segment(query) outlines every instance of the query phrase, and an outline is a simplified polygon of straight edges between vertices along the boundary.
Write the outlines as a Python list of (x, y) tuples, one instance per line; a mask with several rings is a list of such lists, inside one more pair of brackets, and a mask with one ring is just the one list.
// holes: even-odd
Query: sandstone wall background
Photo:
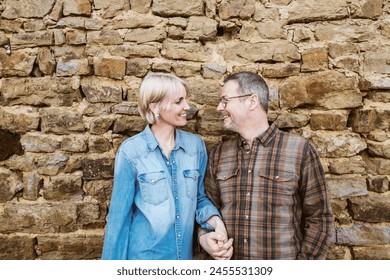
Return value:
[(390, 259), (390, 26), (390, 0), (165, 0), (4, 0), (0, 5), (0, 259), (99, 259), (101, 252), (105, 223), (111, 191), (115, 151), (123, 140), (143, 129), (145, 124), (138, 114), (136, 102), (138, 88), (142, 78), (148, 71), (162, 71), (176, 74), (188, 82), (192, 116), (186, 129), (201, 135), (209, 148), (228, 135), (222, 130), (222, 122), (215, 109), (218, 104), (220, 85), (224, 75), (240, 70), (256, 71), (265, 77), (271, 88), (270, 118), (284, 130), (300, 134), (314, 142), (321, 156), (326, 173), (335, 219), (334, 243), (327, 258), (332, 259)]

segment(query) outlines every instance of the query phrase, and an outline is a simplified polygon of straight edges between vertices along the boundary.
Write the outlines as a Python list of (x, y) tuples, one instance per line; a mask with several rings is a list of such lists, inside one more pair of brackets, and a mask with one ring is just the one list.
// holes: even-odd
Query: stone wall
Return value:
[(99, 259), (101, 251), (105, 224), (111, 191), (115, 151), (123, 140), (143, 129), (145, 124), (137, 112), (137, 91), (142, 78), (148, 71), (162, 71), (176, 74), (188, 82), (191, 119), (186, 129), (202, 136), (209, 148), (229, 134), (223, 131), (221, 118), (215, 111), (218, 101), (221, 81), (226, 74), (240, 70), (256, 71), (264, 76), (270, 85), (270, 120), (275, 122), (284, 130), (303, 135), (317, 145), (326, 173), (335, 219), (334, 243), (328, 259), (390, 259), (390, 1), (386, 0), (164, 0), (5, 0), (0, 3), (0, 259)]

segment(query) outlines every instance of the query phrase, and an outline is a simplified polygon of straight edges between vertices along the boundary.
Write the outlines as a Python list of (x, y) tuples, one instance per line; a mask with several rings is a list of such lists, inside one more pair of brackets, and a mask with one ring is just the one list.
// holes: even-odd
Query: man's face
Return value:
[(237, 81), (232, 80), (227, 82), (226, 82), (221, 91), (221, 101), (217, 107), (217, 111), (221, 112), (224, 118), (224, 128), (235, 132), (239, 132), (241, 127), (245, 120), (245, 116), (247, 111), (245, 100), (249, 96), (243, 96), (238, 90), (239, 85)]

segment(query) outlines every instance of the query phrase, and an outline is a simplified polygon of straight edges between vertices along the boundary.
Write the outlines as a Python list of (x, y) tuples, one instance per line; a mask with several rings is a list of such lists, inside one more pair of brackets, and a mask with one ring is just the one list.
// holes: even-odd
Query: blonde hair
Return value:
[[(165, 73), (150, 73), (145, 76), (141, 84), (139, 92), (138, 103), (138, 108), (141, 116), (150, 124), (155, 124), (159, 116), (153, 112), (150, 105), (154, 103), (157, 108), (161, 105), (161, 101), (167, 96), (171, 96), (180, 91), (183, 86), (186, 90), (186, 85), (183, 80), (173, 75)], [(167, 104), (160, 109), (167, 110), (168, 108)]]

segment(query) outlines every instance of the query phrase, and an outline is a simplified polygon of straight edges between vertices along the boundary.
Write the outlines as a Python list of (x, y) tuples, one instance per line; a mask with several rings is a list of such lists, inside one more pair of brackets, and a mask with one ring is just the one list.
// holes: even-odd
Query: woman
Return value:
[(142, 132), (124, 141), (118, 150), (115, 161), (114, 184), (109, 211), (103, 249), (102, 259), (192, 259), (192, 245), (194, 225), (194, 219), (203, 228), (216, 231), (226, 237), (226, 231), (218, 211), (205, 195), (203, 183), (207, 160), (207, 155), (204, 143), (198, 136), (175, 128), (187, 124), (187, 112), (190, 108), (186, 100), (186, 89), (184, 81), (172, 75), (163, 73), (154, 73), (146, 76), (141, 84), (139, 98), (139, 110), (141, 115), (149, 124)]

